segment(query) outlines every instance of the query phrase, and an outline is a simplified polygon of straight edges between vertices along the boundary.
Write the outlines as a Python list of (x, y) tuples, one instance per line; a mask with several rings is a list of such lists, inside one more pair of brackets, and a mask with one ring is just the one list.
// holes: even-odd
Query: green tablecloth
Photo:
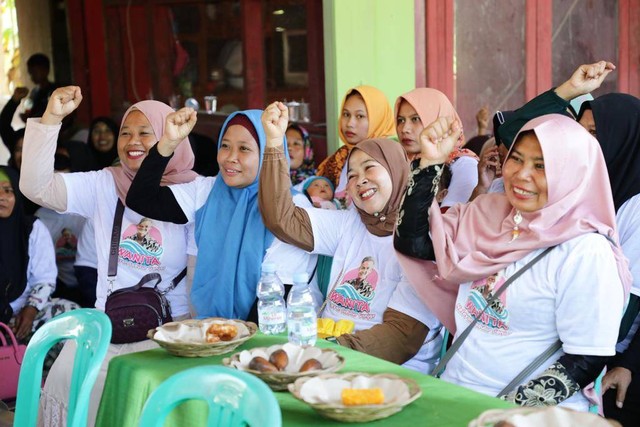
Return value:
[[(211, 364), (219, 365), (224, 357), (228, 357), (238, 351), (255, 347), (261, 347), (286, 342), (286, 336), (266, 336), (259, 333), (230, 354), (204, 358), (185, 358), (172, 356), (163, 349), (157, 349), (120, 356), (111, 360), (97, 419), (97, 426), (106, 427), (137, 427), (140, 414), (147, 398), (160, 383), (175, 373), (192, 367)], [(410, 370), (383, 360), (321, 340), (317, 346), (334, 348), (342, 354), (346, 362), (341, 372), (391, 373), (414, 379), (424, 391), (421, 397), (398, 413), (388, 418), (371, 423), (377, 426), (466, 426), (468, 422), (489, 408), (510, 408), (510, 404)], [(286, 392), (275, 392), (281, 408), (284, 426), (323, 426), (350, 425), (322, 418), (309, 407)], [(189, 402), (176, 408), (167, 420), (166, 426), (204, 426), (206, 406), (200, 402)]]

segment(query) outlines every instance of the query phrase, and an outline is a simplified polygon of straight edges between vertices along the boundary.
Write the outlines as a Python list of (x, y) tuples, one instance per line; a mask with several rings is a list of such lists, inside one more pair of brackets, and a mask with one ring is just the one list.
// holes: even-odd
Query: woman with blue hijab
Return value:
[[(127, 205), (142, 215), (158, 220), (179, 223), (195, 222), (195, 247), (190, 248), (189, 255), (198, 255), (190, 298), (196, 317), (220, 317), (256, 320), (256, 287), (260, 277), (260, 267), (263, 261), (275, 262), (279, 277), (286, 283), (292, 283), (293, 273), (300, 271), (313, 272), (316, 260), (314, 256), (278, 240), (264, 226), (258, 207), (258, 180), (266, 139), (260, 120), (262, 110), (246, 110), (231, 114), (223, 125), (218, 142), (217, 161), (221, 170), (217, 177), (199, 177), (190, 183), (160, 188), (160, 177), (176, 146), (160, 142), (152, 149), (140, 168), (128, 193)], [(299, 194), (296, 201), (309, 205), (305, 197)]]

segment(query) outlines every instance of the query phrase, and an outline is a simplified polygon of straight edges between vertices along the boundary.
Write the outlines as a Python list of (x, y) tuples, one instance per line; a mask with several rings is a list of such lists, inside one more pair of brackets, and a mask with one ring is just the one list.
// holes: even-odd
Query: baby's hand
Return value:
[(288, 124), (288, 109), (282, 102), (276, 101), (268, 106), (264, 111), (261, 119), (266, 135), (268, 147), (277, 147), (283, 144), (283, 140)]

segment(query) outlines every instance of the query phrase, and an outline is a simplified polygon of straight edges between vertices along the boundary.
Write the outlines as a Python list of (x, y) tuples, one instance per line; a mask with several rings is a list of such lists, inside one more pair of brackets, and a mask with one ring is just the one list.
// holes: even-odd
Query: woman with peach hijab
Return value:
[[(125, 111), (117, 141), (117, 148), (121, 165), (85, 173), (54, 173), (53, 161), (57, 138), (63, 119), (80, 105), (82, 95), (79, 87), (70, 86), (56, 89), (50, 97), (47, 108), (42, 118), (30, 118), (27, 123), (24, 141), (20, 187), (26, 196), (41, 205), (59, 212), (73, 213), (91, 219), (94, 225), (98, 276), (95, 307), (103, 311), (108, 292), (132, 286), (149, 273), (156, 273), (162, 276), (158, 289), (170, 289), (172, 281), (177, 278), (177, 285), (166, 294), (174, 321), (189, 317), (189, 303), (186, 282), (182, 274), (187, 264), (187, 249), (191, 230), (186, 226), (154, 220), (148, 231), (160, 245), (151, 250), (128, 238), (136, 233), (137, 225), (145, 219), (126, 205), (126, 197), (133, 179), (150, 148), (160, 139), (185, 141), (196, 120), (196, 113), (191, 108), (175, 112), (167, 105), (157, 101), (140, 101)], [(72, 345), (66, 345), (49, 373), (41, 398), (42, 412), (46, 425), (66, 425), (67, 408), (74, 350)], [(99, 402), (109, 360), (116, 355), (145, 350), (158, 346), (149, 340), (123, 344), (111, 344), (93, 389), (87, 425), (93, 425)], [(190, 182), (198, 176), (191, 169), (194, 163), (194, 155), (188, 143), (183, 143), (170, 162), (163, 176), (162, 185)], [(108, 269), (112, 230), (118, 200), (124, 204), (117, 262), (117, 277), (111, 284), (108, 280)]]
[[(533, 119), (522, 128), (502, 167), (506, 193), (482, 195), (466, 205), (456, 205), (443, 215), (431, 201), (433, 184), (461, 132), (457, 121), (442, 118), (425, 129), (421, 143), (420, 165), (412, 172), (394, 242), (403, 269), (425, 303), (454, 335), (475, 325), (448, 363), (442, 379), (525, 406), (544, 406), (560, 404), (580, 410), (587, 410), (588, 402), (583, 393), (603, 369), (609, 357), (614, 354), (618, 328), (632, 279), (618, 240), (613, 201), (603, 155), (596, 140), (576, 122), (564, 116), (553, 114)], [(520, 372), (554, 343), (562, 345), (522, 382), (509, 390), (504, 389)], [(518, 278), (498, 296), (498, 291), (511, 276)]]
[[(428, 88), (417, 88), (398, 97), (395, 104), (396, 129), (398, 137), (411, 162), (419, 157), (420, 151), (419, 135), (426, 126), (441, 117), (454, 117), (460, 121), (458, 114), (446, 95), (436, 89)], [(462, 148), (465, 136), (461, 134), (456, 146), (450, 155), (446, 163), (451, 173), (451, 180), (445, 196), (440, 205), (444, 209), (452, 206), (457, 203), (466, 203), (469, 199), (473, 190), (477, 186), (478, 176), (477, 168), (478, 158), (472, 151)]]

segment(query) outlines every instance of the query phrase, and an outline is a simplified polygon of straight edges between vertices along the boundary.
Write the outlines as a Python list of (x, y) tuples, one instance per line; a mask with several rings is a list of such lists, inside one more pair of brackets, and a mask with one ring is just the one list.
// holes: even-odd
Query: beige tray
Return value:
[[(234, 365), (240, 361), (239, 357), (240, 353), (236, 353), (229, 358), (224, 358), (222, 362), (225, 366), (251, 373), (267, 383), (272, 390), (277, 391), (287, 390), (288, 385), (300, 378), (308, 378), (323, 374), (332, 373), (342, 368), (345, 362), (344, 358), (334, 350), (330, 349), (320, 349), (324, 353), (334, 353), (338, 361), (335, 365), (327, 367), (321, 370), (316, 370), (304, 372), (262, 372), (255, 370), (243, 369)], [(249, 351), (262, 350), (267, 350), (267, 347), (257, 347)]]
[(364, 376), (374, 379), (378, 378), (385, 379), (398, 380), (404, 382), (407, 386), (409, 391), (409, 395), (408, 399), (397, 402), (387, 403), (376, 405), (346, 406), (341, 403), (311, 403), (304, 400), (300, 393), (302, 386), (311, 378), (301, 378), (288, 386), (289, 390), (294, 397), (310, 406), (322, 416), (327, 418), (345, 422), (368, 422), (388, 417), (400, 411), (407, 405), (414, 401), (421, 396), (422, 391), (416, 382), (412, 379), (404, 378), (391, 374), (379, 374), (375, 375), (364, 373), (353, 372), (342, 374), (331, 374), (321, 375), (316, 378), (321, 379), (341, 379), (350, 380), (357, 376)]
[(216, 318), (207, 318), (199, 320), (191, 319), (173, 323), (181, 323), (194, 326), (214, 320), (232, 320), (235, 322), (244, 324), (249, 331), (249, 334), (230, 341), (222, 341), (214, 343), (194, 343), (172, 342), (155, 339), (156, 328), (148, 331), (148, 338), (157, 343), (173, 355), (184, 357), (205, 357), (224, 354), (228, 353), (236, 349), (240, 345), (254, 336), (259, 328), (255, 323), (241, 320)]

